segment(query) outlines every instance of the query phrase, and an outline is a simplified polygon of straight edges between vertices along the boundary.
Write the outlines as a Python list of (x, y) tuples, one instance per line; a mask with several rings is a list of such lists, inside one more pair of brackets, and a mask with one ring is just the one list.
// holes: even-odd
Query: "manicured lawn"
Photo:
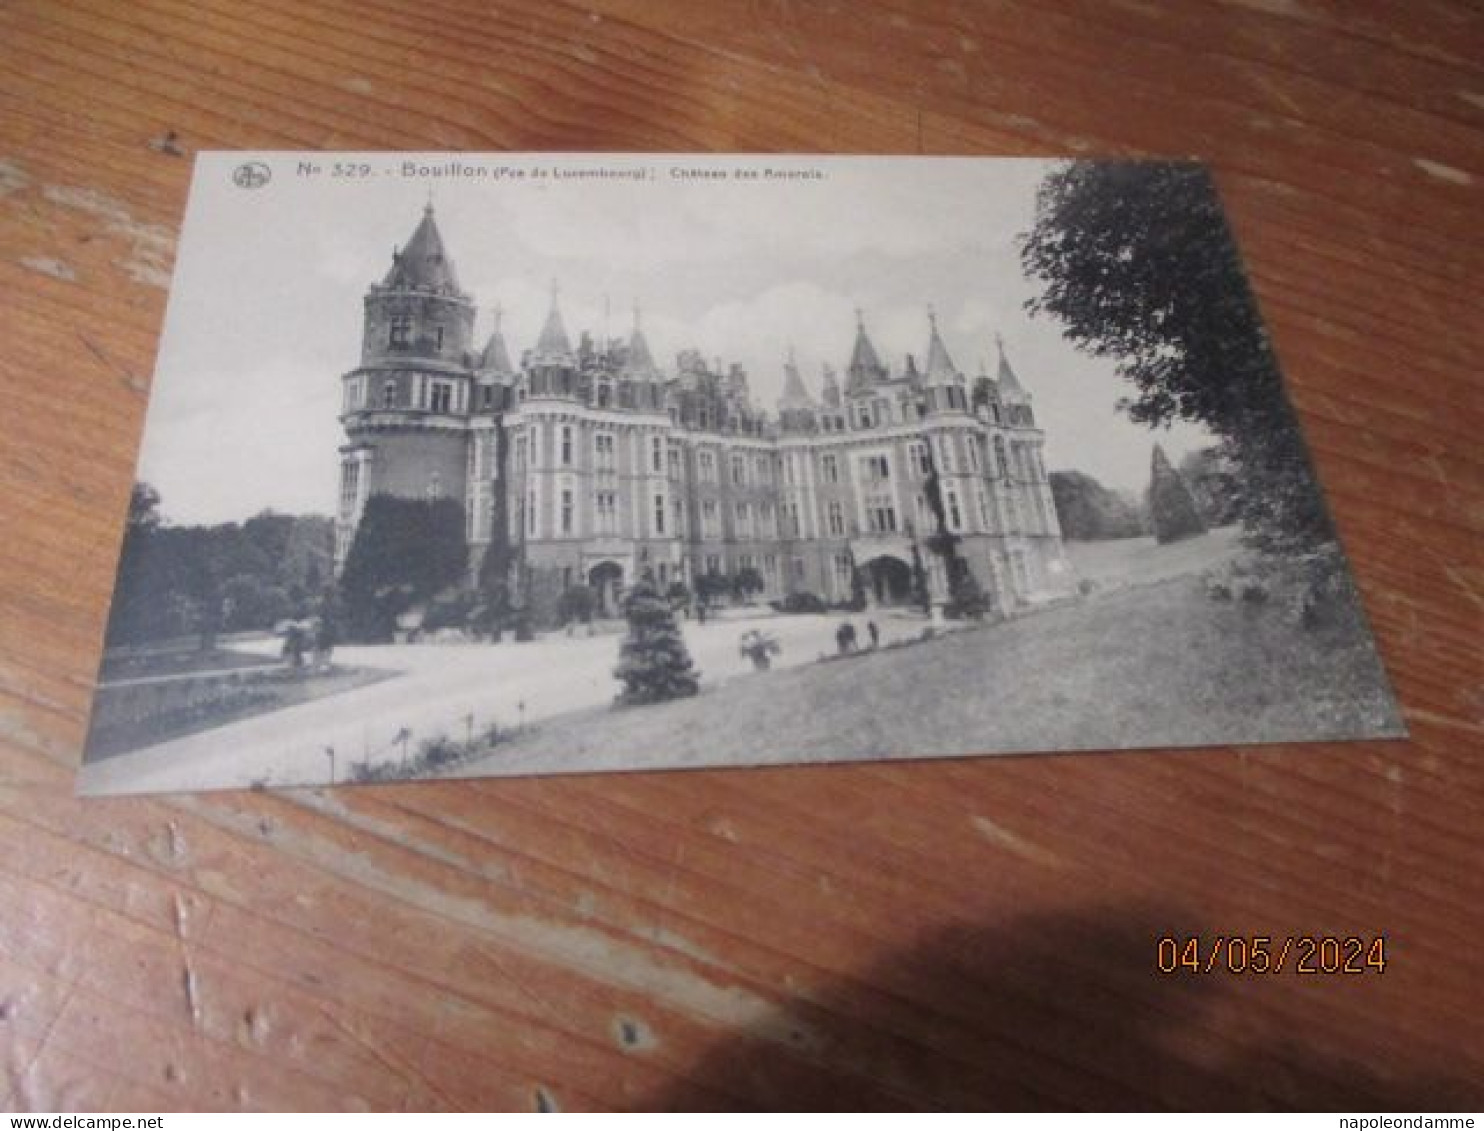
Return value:
[(1146, 584), (1190, 573), (1199, 573), (1228, 561), (1240, 551), (1241, 529), (1231, 526), (1215, 529), (1205, 534), (1162, 545), (1152, 537), (1089, 542), (1069, 541), (1065, 543), (1067, 554), (1080, 578), (1092, 581), (1101, 590), (1120, 588), (1130, 584)]
[(1349, 624), (1308, 631), (1289, 622), (1277, 606), (1209, 601), (1197, 576), (1189, 575), (1101, 594), (1091, 600), (913, 646), (739, 679), (688, 700), (647, 707), (593, 710), (553, 719), (457, 772), (463, 775), (666, 765), (741, 764), (843, 758), (1262, 742), (1403, 733), (1382, 672), (1361, 630)]

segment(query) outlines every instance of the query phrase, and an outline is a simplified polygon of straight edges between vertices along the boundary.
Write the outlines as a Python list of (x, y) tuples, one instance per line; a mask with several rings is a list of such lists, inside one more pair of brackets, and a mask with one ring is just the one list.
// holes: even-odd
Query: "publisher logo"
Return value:
[(243, 189), (254, 189), (261, 188), (271, 180), (271, 171), (267, 165), (261, 162), (251, 161), (238, 166), (233, 172), (232, 177), (233, 183)]

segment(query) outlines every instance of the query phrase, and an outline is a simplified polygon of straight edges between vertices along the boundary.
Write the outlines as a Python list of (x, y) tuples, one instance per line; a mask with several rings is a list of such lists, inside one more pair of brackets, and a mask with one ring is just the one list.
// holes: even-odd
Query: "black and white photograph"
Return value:
[(868, 759), (901, 759), (1398, 737), (1405, 731), (1213, 182), (1199, 163), (966, 158), (217, 152), (198, 155), (122, 547), (79, 789), (104, 794)]

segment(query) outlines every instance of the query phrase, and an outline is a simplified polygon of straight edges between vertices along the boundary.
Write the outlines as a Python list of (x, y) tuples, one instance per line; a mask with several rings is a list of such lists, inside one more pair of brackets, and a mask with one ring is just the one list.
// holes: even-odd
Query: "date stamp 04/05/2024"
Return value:
[(1209, 936), (1168, 934), (1158, 938), (1156, 945), (1156, 969), (1164, 975), (1232, 973), (1236, 974), (1359, 975), (1384, 973), (1387, 963), (1385, 936), (1285, 935)]

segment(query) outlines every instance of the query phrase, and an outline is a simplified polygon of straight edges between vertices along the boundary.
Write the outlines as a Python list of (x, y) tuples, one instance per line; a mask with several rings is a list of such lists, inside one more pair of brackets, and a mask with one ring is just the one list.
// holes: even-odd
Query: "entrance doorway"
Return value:
[(620, 616), (619, 599), (623, 576), (623, 569), (618, 563), (611, 561), (603, 561), (592, 567), (588, 576), (589, 584), (596, 594), (601, 615), (607, 618)]
[(912, 593), (912, 576), (910, 567), (900, 559), (889, 555), (883, 555), (866, 562), (864, 569), (867, 585), (877, 604), (890, 606), (910, 604)]

